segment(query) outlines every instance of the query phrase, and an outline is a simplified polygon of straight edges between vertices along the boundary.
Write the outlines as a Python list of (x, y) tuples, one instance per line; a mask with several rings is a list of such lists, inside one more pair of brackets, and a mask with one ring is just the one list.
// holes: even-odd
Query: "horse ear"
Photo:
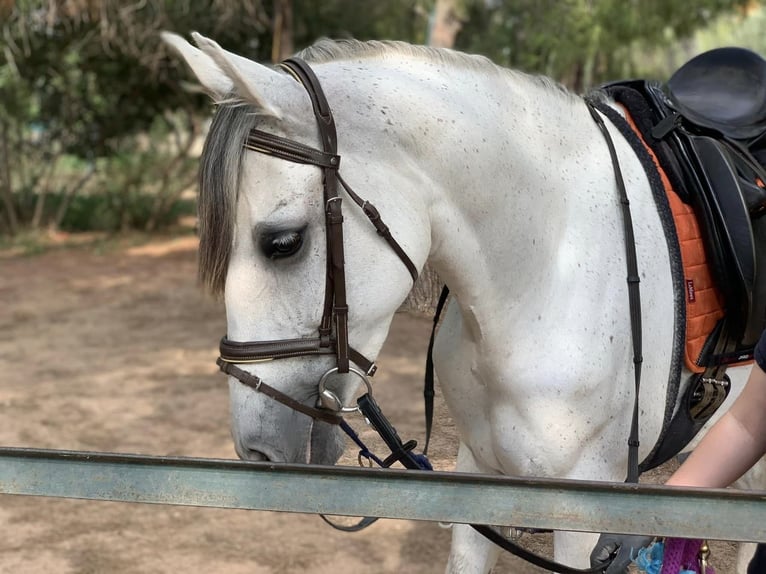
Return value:
[(280, 90), (289, 89), (294, 86), (284, 87), (294, 83), (290, 79), (268, 67), (222, 49), (218, 43), (195, 32), (191, 34), (199, 49), (194, 47), (180, 36), (167, 32), (162, 32), (161, 36), (164, 41), (179, 53), (193, 71), (202, 85), (215, 101), (221, 101), (234, 97), (245, 101), (257, 107), (262, 114), (280, 118), (282, 114), (279, 109), (265, 100), (257, 86), (264, 87), (282, 83)]
[(279, 109), (265, 100), (261, 90), (265, 87), (276, 87), (281, 92), (296, 88), (295, 82), (283, 74), (277, 72), (271, 68), (225, 50), (216, 42), (193, 31), (192, 37), (203, 52), (210, 57), (213, 61), (234, 84), (236, 95), (259, 108), (262, 113), (278, 118), (283, 117)]
[(219, 101), (230, 95), (233, 89), (233, 83), (207, 54), (196, 48), (180, 36), (169, 32), (161, 32), (161, 39), (177, 52), (184, 60), (191, 69), (203, 87), (213, 99)]

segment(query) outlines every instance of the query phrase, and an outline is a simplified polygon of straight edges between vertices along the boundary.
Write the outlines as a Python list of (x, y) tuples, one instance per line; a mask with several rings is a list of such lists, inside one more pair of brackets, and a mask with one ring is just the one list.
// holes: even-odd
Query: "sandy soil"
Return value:
[[(221, 458), (236, 458), (229, 438), (227, 390), (214, 364), (217, 342), (225, 328), (222, 304), (204, 296), (196, 286), (195, 238), (177, 237), (132, 246), (126, 241), (53, 250), (34, 256), (0, 254), (0, 445)], [(398, 572), (424, 574), (444, 572), (449, 546), (450, 532), (432, 523), (385, 520), (358, 534), (336, 532), (311, 515), (69, 500), (0, 495), (0, 572), (37, 574), (142, 573), (215, 573), (238, 574)], [(380, 361), (381, 368), (375, 379), (375, 395), (404, 438), (423, 439), (421, 380), (430, 318), (398, 315)], [(454, 429), (440, 402), (431, 451), (436, 468), (452, 469), (456, 445)], [(731, 546), (719, 544), (713, 546), (713, 562), (719, 574), (733, 573)], [(532, 573), (540, 571), (505, 555), (494, 572)], [(527, 537), (528, 547), (550, 553), (550, 534)], [(355, 465), (355, 450), (349, 447), (343, 462)], [(353, 426), (371, 436), (357, 420)]]

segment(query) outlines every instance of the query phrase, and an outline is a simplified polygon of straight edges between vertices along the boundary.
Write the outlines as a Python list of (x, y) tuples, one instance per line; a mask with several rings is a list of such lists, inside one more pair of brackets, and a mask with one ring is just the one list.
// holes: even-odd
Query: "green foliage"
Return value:
[(383, 2), (376, 0), (293, 0), (294, 11), (296, 15), (295, 32), (296, 49), (309, 45), (321, 37), (338, 38), (347, 38), (351, 37), (362, 40), (379, 39), (401, 40), (416, 43), (425, 43), (428, 27), (428, 16), (433, 4), (433, 0), (390, 0)]
[(476, 1), (471, 4), (470, 18), (457, 38), (457, 48), (486, 54), (499, 64), (551, 76), (580, 91), (607, 80), (629, 77), (635, 72), (634, 59), (630, 55), (640, 41), (644, 45), (667, 45), (673, 40), (686, 37), (721, 14), (739, 9), (751, 3), (746, 0), (701, 0), (693, 2), (661, 0), (497, 0), (491, 3)]
[[(291, 0), (145, 0), (133, 3), (116, 0), (18, 0), (0, 4), (0, 227), (0, 235), (17, 233), (28, 227), (54, 226), (70, 229), (154, 229), (171, 223), (184, 205), (180, 197), (193, 183), (196, 168), (193, 147), (211, 107), (207, 97), (189, 88), (189, 71), (160, 43), (159, 32), (166, 29), (185, 35), (194, 30), (214, 38), (228, 49), (263, 62), (271, 58), (272, 11)], [(660, 73), (670, 59), (662, 48), (712, 24), (722, 14), (734, 13), (758, 3), (744, 0), (452, 0), (453, 15), (463, 23), (455, 48), (487, 55), (499, 64), (549, 75), (580, 91), (606, 80), (627, 77), (652, 70)], [(293, 44), (299, 50), (321, 37), (387, 38), (426, 43), (437, 0), (292, 0)], [(763, 21), (742, 37), (761, 43)]]
[[(154, 203), (154, 196), (144, 193), (132, 195), (111, 192), (106, 194), (82, 196), (74, 198), (61, 225), (61, 230), (70, 232), (93, 231), (101, 231), (114, 232), (123, 231), (126, 223), (129, 229), (144, 229), (151, 216)], [(176, 200), (171, 207), (158, 222), (158, 228), (167, 228), (177, 224), (181, 216), (194, 214), (196, 208), (193, 199)]]
[[(143, 225), (152, 228), (162, 225), (177, 199), (173, 197), (193, 178), (195, 165), (190, 155), (192, 139), (199, 134), (200, 122), (211, 111), (207, 96), (183, 88), (189, 73), (176, 58), (170, 58), (158, 35), (161, 30), (176, 30), (184, 35), (194, 29), (214, 37), (233, 49), (263, 60), (269, 48), (269, 20), (259, 2), (248, 0), (214, 0), (190, 2), (166, 0), (150, 0), (134, 4), (113, 0), (20, 0), (10, 5), (0, 4), (3, 43), (0, 54), (0, 233), (12, 234), (27, 226), (66, 225), (74, 216), (67, 214), (73, 195), (106, 190), (105, 181), (125, 183), (125, 198), (111, 197), (108, 202), (94, 203), (115, 208), (120, 227)], [(62, 179), (60, 164), (64, 157), (81, 158), (79, 176)], [(149, 215), (127, 217), (127, 211), (138, 212), (145, 202), (126, 198), (154, 196)], [(113, 166), (135, 151), (137, 160), (118, 169), (125, 177), (115, 176)], [(151, 134), (153, 150), (134, 147), (143, 134)], [(100, 227), (114, 226), (104, 214), (88, 218)], [(154, 162), (151, 170), (143, 164), (142, 152)], [(154, 174), (158, 179), (150, 182), (147, 174)]]
[[(267, 42), (267, 22), (254, 15), (253, 9), (260, 13), (258, 3), (248, 2), (249, 9), (245, 10), (242, 1), (222, 3), (214, 1), (176, 2), (167, 0), (145, 2), (142, 9), (129, 9), (124, 2), (108, 1), (84, 3), (99, 8), (64, 8), (71, 3), (31, 1), (21, 2), (5, 26), (9, 41), (7, 50), (0, 50), (0, 99), (6, 104), (0, 112), (7, 119), (34, 121), (45, 133), (46, 139), (60, 143), (65, 151), (82, 157), (110, 155), (118, 147), (120, 137), (145, 131), (159, 114), (180, 108), (207, 110), (208, 102), (203, 96), (180, 90), (178, 86), (188, 77), (178, 60), (165, 57), (167, 53), (160, 41), (159, 32), (164, 29), (179, 30), (186, 35), (191, 29), (214, 35), (222, 42), (261, 57), (258, 46)], [(51, 13), (51, 4), (59, 4), (58, 10)], [(218, 11), (220, 18), (211, 18)]]
[(677, 39), (672, 35), (670, 44), (657, 46), (644, 42), (640, 42), (641, 49), (634, 52), (631, 57), (638, 76), (662, 79), (668, 78), (676, 69), (693, 56), (714, 48), (733, 45), (749, 49), (766, 56), (766, 36), (764, 32), (766, 24), (766, 9), (756, 6), (752, 6), (746, 11), (723, 15), (704, 27), (697, 30), (690, 37)]

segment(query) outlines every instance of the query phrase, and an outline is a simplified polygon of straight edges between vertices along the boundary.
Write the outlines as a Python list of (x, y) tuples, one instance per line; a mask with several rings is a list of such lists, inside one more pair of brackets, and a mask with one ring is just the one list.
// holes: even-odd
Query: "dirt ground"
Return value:
[[(0, 254), (0, 445), (236, 459), (229, 435), (227, 389), (214, 364), (219, 337), (226, 331), (222, 304), (203, 295), (196, 285), (196, 240), (188, 235), (145, 242), (127, 240), (51, 249), (39, 255)], [(386, 573), (426, 574), (444, 572), (451, 533), (437, 524), (383, 519), (362, 533), (348, 534), (334, 531), (312, 515), (71, 500), (0, 495), (0, 573), (50, 574), (133, 573), (176, 573), (277, 574), (309, 571), (317, 574)], [(375, 379), (375, 395), (404, 438), (423, 439), (422, 372), (431, 318), (400, 315), (396, 318)], [(440, 402), (430, 455), (437, 469), (451, 469), (456, 451), (455, 431)], [(712, 560), (719, 574), (733, 574), (731, 545), (714, 544)], [(541, 572), (506, 554), (495, 569), (496, 574)], [(550, 534), (525, 538), (529, 548), (550, 553)], [(349, 447), (342, 463), (356, 464), (355, 449)], [(352, 424), (368, 438), (372, 435), (358, 419)]]

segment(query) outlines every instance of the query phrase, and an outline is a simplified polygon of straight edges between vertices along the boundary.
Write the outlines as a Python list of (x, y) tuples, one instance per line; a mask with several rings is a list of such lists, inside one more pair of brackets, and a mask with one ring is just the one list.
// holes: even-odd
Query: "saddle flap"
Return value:
[(686, 135), (691, 158), (696, 162), (696, 173), (701, 185), (700, 193), (694, 194), (693, 199), (701, 223), (706, 229), (705, 237), (717, 283), (724, 294), (729, 325), (734, 339), (740, 340), (748, 329), (748, 324), (754, 321), (763, 326), (764, 317), (753, 317), (753, 294), (756, 281), (756, 252), (750, 214), (746, 205), (735, 166), (723, 144), (710, 137)]
[(706, 179), (711, 201), (716, 209), (721, 224), (719, 230), (733, 257), (729, 257), (729, 264), (739, 280), (743, 282), (748, 290), (752, 289), (755, 273), (755, 254), (750, 216), (733, 164), (723, 146), (711, 138), (702, 136), (689, 136), (700, 162), (700, 175)]
[(713, 129), (733, 139), (750, 139), (762, 134), (766, 128), (766, 61), (760, 55), (743, 48), (728, 47), (711, 50), (693, 58), (676, 71), (667, 83), (668, 96), (673, 107), (682, 115), (697, 125)]

